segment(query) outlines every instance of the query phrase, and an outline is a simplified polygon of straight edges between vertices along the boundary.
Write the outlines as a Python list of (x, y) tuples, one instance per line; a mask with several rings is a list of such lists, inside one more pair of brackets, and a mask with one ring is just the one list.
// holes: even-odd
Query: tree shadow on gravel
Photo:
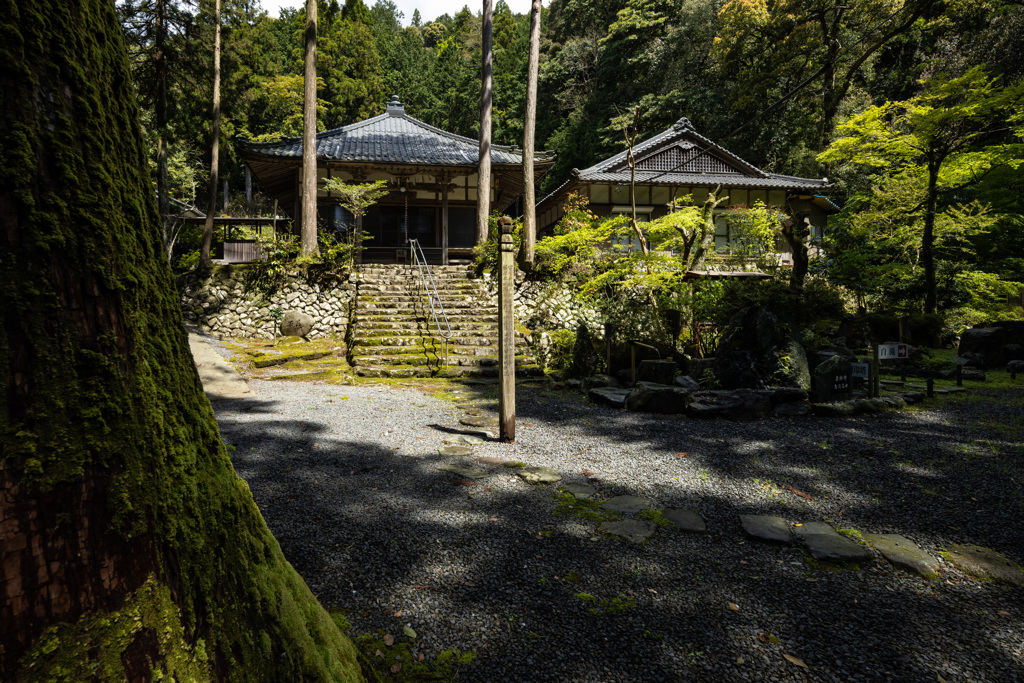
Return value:
[[(1024, 650), (1021, 591), (969, 580), (952, 571), (933, 583), (902, 573), (879, 559), (857, 570), (829, 570), (809, 562), (800, 548), (764, 545), (743, 539), (736, 513), (776, 513), (793, 522), (820, 519), (870, 532), (902, 532), (933, 553), (955, 541), (986, 544), (1020, 560), (1020, 493), (1012, 490), (1021, 463), (1019, 442), (993, 458), (959, 449), (965, 438), (955, 416), (882, 415), (856, 420), (771, 420), (759, 423), (703, 423), (612, 411), (542, 391), (525, 391), (518, 402), (521, 441), (504, 455), (528, 461), (524, 448), (543, 449), (529, 440), (527, 423), (555, 423), (580, 450), (576, 472), (564, 472), (567, 481), (584, 481), (581, 471), (595, 472), (604, 498), (620, 493), (654, 494), (662, 506), (697, 507), (708, 522), (710, 535), (692, 535), (662, 527), (647, 544), (637, 545), (596, 533), (596, 523), (558, 514), (552, 488), (523, 485), (511, 470), (472, 463), (488, 472), (485, 479), (472, 483), (436, 467), (459, 460), (441, 457), (432, 446), (348, 440), (343, 429), (311, 419), (236, 423), (238, 413), (278, 413), (272, 400), (215, 403), (224, 441), (234, 446), (233, 460), (288, 558), (327, 608), (344, 608), (356, 635), (380, 629), (400, 638), (407, 623), (419, 634), (413, 646), (431, 656), (449, 647), (475, 651), (479, 659), (462, 671), (461, 680), (585, 681), (732, 680), (936, 680), (1017, 681)], [(641, 482), (609, 478), (602, 468), (601, 442), (633, 449), (642, 460)], [(956, 507), (983, 487), (989, 511), (983, 520)], [(812, 502), (792, 493), (786, 486), (815, 497)], [(783, 657), (798, 657), (806, 669)]]

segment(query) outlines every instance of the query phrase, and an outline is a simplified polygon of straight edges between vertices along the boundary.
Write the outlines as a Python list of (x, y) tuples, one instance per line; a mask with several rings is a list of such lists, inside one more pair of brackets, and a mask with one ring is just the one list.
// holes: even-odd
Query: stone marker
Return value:
[(809, 522), (794, 528), (794, 532), (805, 544), (814, 559), (821, 561), (856, 562), (867, 562), (873, 558), (870, 550), (835, 531), (832, 526), (823, 522)]
[(473, 416), (460, 419), (460, 424), (467, 426), (483, 428), (488, 427), (493, 429), (497, 429), (498, 423), (498, 419), (493, 417)]
[(484, 439), (479, 437), (460, 434), (447, 439), (451, 444), (458, 445), (472, 446), (479, 445), (484, 443)]
[(954, 544), (945, 555), (960, 571), (981, 578), (989, 579), (1024, 588), (1024, 573), (1019, 566), (1001, 554), (991, 549), (979, 546), (971, 546), (960, 544)]
[(701, 515), (695, 510), (678, 508), (667, 508), (662, 511), (662, 515), (682, 530), (693, 533), (707, 533), (707, 527), (705, 522)]
[(526, 482), (532, 484), (542, 484), (555, 483), (561, 480), (561, 476), (554, 468), (539, 466), (529, 466), (518, 469), (517, 474)]
[(623, 408), (630, 390), (608, 387), (597, 387), (589, 390), (588, 397), (597, 404), (615, 408)]
[(443, 456), (448, 456), (461, 457), (470, 455), (474, 452), (472, 448), (465, 446), (445, 446), (438, 449), (438, 453)]
[(648, 522), (640, 520), (630, 519), (625, 520), (609, 521), (602, 522), (598, 527), (598, 531), (616, 536), (635, 543), (640, 543), (651, 537), (655, 531), (655, 526)]
[(757, 515), (740, 515), (740, 521), (744, 532), (751, 538), (764, 541), (789, 544), (792, 540), (789, 524), (782, 518), (777, 516)]
[(571, 494), (578, 499), (592, 499), (597, 493), (596, 488), (588, 484), (566, 484), (560, 488)]
[(604, 509), (622, 512), (637, 512), (648, 509), (654, 509), (658, 508), (658, 504), (653, 500), (641, 497), (629, 495), (623, 495), (614, 497), (606, 501), (601, 507)]
[(280, 325), (280, 331), (282, 336), (306, 337), (311, 331), (314, 325), (312, 317), (307, 314), (300, 311), (290, 310), (283, 315)]
[(865, 541), (879, 551), (887, 561), (900, 568), (929, 579), (936, 579), (939, 565), (937, 560), (920, 549), (913, 541), (897, 534), (863, 534)]
[(852, 395), (852, 385), (851, 381), (852, 371), (850, 362), (841, 356), (832, 356), (816, 367), (813, 372), (813, 386), (816, 397), (817, 403), (829, 403), (849, 400)]
[(486, 478), (487, 473), (480, 470), (460, 466), (452, 464), (446, 464), (438, 467), (439, 470), (450, 472), (465, 478), (475, 480)]

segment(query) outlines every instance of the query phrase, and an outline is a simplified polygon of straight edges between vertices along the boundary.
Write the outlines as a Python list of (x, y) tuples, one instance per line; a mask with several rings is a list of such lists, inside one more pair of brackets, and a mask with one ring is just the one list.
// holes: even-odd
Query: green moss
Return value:
[(359, 660), (365, 680), (377, 682), (402, 683), (409, 681), (432, 681), (445, 682), (457, 680), (461, 667), (475, 660), (475, 653), (451, 649), (443, 651), (434, 658), (420, 660), (418, 654), (414, 653), (410, 642), (393, 640), (391, 645), (387, 645), (385, 639), (388, 635), (379, 629), (373, 633), (369, 633), (358, 636), (355, 641), (359, 651)]
[(594, 606), (589, 609), (590, 613), (596, 615), (621, 615), (636, 608), (637, 604), (636, 600), (631, 597), (623, 595), (618, 595), (610, 599), (596, 596), (585, 592), (581, 592), (574, 595), (577, 599), (586, 604), (593, 604)]
[(596, 500), (576, 498), (573, 494), (566, 492), (558, 492), (553, 495), (557, 503), (554, 513), (560, 516), (573, 516), (577, 518), (597, 523), (619, 519), (623, 516), (618, 512), (601, 508), (601, 502)]
[(650, 509), (652, 510), (644, 510), (639, 513), (639, 516), (650, 521), (659, 527), (665, 528), (672, 527), (673, 523), (664, 517), (664, 516), (660, 510)]
[(837, 528), (838, 533), (842, 534), (853, 539), (864, 542), (863, 534), (858, 530), (851, 528)]
[(45, 682), (99, 680), (106, 681), (125, 680), (126, 674), (122, 654), (136, 641), (148, 649), (155, 647), (153, 669), (154, 678), (184, 681), (214, 681), (205, 642), (200, 638), (192, 647), (188, 643), (178, 609), (171, 597), (170, 589), (152, 577), (143, 586), (128, 598), (120, 611), (106, 614), (88, 613), (72, 623), (61, 623), (48, 629), (29, 652), (22, 657), (17, 681)]
[(860, 571), (862, 567), (858, 564), (853, 562), (837, 562), (818, 560), (811, 557), (807, 557), (804, 562), (809, 569), (817, 571)]

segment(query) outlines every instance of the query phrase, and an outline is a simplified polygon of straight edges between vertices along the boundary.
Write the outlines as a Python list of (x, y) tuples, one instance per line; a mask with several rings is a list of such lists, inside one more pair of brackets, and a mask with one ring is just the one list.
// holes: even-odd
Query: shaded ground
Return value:
[[(485, 443), (474, 454), (555, 467), (570, 482), (593, 481), (604, 498), (624, 492), (654, 498), (663, 506), (698, 508), (711, 532), (702, 537), (663, 527), (643, 546), (596, 534), (596, 522), (558, 513), (553, 488), (526, 486), (508, 469), (439, 456), (435, 451), (455, 433), (469, 400), (487, 410), (493, 386), (470, 385), (452, 392), (437, 384), (426, 390), (385, 384), (354, 387), (255, 381), (252, 399), (215, 404), (225, 441), (235, 447), (235, 466), (247, 482), (286, 555), (327, 607), (344, 609), (356, 634), (386, 631), (432, 657), (449, 647), (475, 651), (478, 659), (461, 670), (460, 680), (644, 681), (673, 680), (787, 680), (1024, 681), (1024, 591), (966, 577), (944, 562), (938, 582), (907, 575), (879, 558), (858, 569), (837, 570), (814, 563), (799, 547), (766, 546), (743, 538), (738, 513), (778, 514), (793, 522), (824, 520), (839, 528), (906, 535), (934, 556), (956, 542), (986, 545), (1024, 562), (1023, 389), (938, 399), (912, 411), (851, 419), (781, 418), (754, 423), (706, 422), (630, 414), (590, 405), (576, 395), (539, 388), (520, 388), (517, 444)], [(488, 477), (474, 486), (436, 468), (449, 461), (486, 468)]]

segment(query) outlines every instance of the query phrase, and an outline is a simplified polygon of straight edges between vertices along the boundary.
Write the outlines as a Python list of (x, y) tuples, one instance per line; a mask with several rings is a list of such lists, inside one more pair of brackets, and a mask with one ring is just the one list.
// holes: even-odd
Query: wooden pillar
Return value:
[(245, 169), (245, 187), (246, 205), (247, 209), (251, 207), (252, 203), (252, 180), (251, 169), (246, 164)]
[(441, 212), (442, 232), (442, 238), (441, 242), (442, 252), (442, 265), (448, 265), (449, 231), (449, 216), (448, 212), (449, 204), (450, 182), (452, 178), (446, 173), (441, 176), (442, 200)]
[(515, 340), (513, 294), (515, 283), (515, 248), (512, 235), (512, 219), (504, 215), (500, 220), (499, 287), (499, 437), (502, 442), (515, 443)]

